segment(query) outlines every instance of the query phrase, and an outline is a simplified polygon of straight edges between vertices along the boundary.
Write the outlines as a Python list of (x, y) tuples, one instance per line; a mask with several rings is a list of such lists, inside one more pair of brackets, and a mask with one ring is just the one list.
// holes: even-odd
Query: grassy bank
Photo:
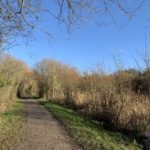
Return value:
[(20, 134), (19, 129), (20, 131), (23, 121), (23, 104), (21, 102), (17, 101), (15, 101), (12, 106), (10, 110), (4, 113), (0, 113), (0, 150), (8, 150), (15, 146), (18, 141), (19, 143), (20, 138)]
[(97, 122), (86, 120), (79, 116), (72, 110), (53, 103), (51, 102), (41, 102), (46, 108), (52, 112), (52, 114), (60, 120), (69, 132), (73, 138), (74, 137), (78, 142), (78, 143), (82, 145), (82, 147), (86, 150), (101, 150), (99, 149), (106, 150), (136, 150), (140, 149), (139, 145), (129, 139), (124, 135), (120, 133), (112, 132), (110, 132), (106, 130)]

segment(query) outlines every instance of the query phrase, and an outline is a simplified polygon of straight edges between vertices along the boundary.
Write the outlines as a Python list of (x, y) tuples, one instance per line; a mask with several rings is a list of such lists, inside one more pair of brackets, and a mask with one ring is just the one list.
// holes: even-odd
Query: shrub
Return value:
[[(76, 69), (72, 67), (68, 66), (56, 61), (50, 60), (44, 60), (36, 66), (35, 70), (38, 76), (39, 82), (43, 89), (43, 95), (45, 95), (47, 99), (52, 100), (61, 104), (69, 106), (74, 108), (81, 114), (92, 119), (93, 119), (107, 123), (118, 129), (131, 131), (132, 130), (136, 130), (142, 132), (149, 126), (150, 120), (150, 103), (149, 98), (145, 95), (137, 94), (135, 90), (140, 88), (136, 85), (140, 85), (137, 79), (138, 75), (136, 71), (132, 70), (128, 71), (120, 71), (113, 74), (108, 75), (101, 71), (96, 70), (80, 75)], [(148, 83), (148, 76), (141, 78), (143, 87), (146, 87), (147, 90), (149, 90), (149, 86), (145, 85)], [(147, 91), (144, 88), (143, 91)]]
[(25, 68), (26, 70), (26, 65), (22, 62), (11, 57), (12, 56), (6, 56), (2, 55), (2, 57), (0, 54), (0, 112), (3, 112), (7, 110), (12, 102), (12, 101), (16, 95), (17, 91), (18, 84), (19, 84), (23, 76), (24, 72)]

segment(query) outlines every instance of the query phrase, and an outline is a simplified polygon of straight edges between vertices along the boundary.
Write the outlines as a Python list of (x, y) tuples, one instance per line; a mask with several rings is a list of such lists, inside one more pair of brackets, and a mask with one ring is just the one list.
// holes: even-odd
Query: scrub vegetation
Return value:
[[(116, 149), (117, 145), (119, 149), (138, 149), (138, 144), (143, 139), (145, 131), (149, 128), (150, 122), (150, 100), (149, 102), (150, 94), (150, 66), (149, 59), (144, 57), (144, 67), (140, 70), (132, 68), (124, 70), (118, 68), (114, 73), (106, 73), (102, 65), (98, 66), (97, 68), (87, 72), (81, 73), (75, 68), (57, 61), (46, 59), (38, 62), (32, 70), (29, 70), (27, 66), (22, 62), (15, 59), (9, 56), (2, 56), (0, 62), (0, 112), (5, 114), (5, 112), (9, 111), (13, 104), (16, 96), (23, 98), (43, 98), (49, 102), (45, 104), (65, 125), (80, 144), (86, 147), (85, 149), (94, 147), (96, 149), (102, 147), (106, 149)], [(77, 134), (82, 130), (83, 137)], [(94, 141), (87, 138), (90, 134)], [(70, 119), (77, 120), (77, 124)], [(110, 144), (106, 140), (108, 136)], [(54, 102), (57, 106), (50, 102)], [(116, 138), (119, 136), (120, 140)]]
[(57, 104), (50, 102), (41, 102), (47, 109), (51, 111), (54, 116), (60, 120), (63, 125), (64, 125), (71, 135), (71, 136), (75, 138), (76, 141), (86, 150), (101, 150), (99, 149), (108, 150), (133, 150), (140, 150), (140, 146), (135, 142), (134, 142), (130, 139), (124, 135), (118, 132), (111, 132), (107, 130), (104, 129), (101, 123), (94, 121), (92, 121), (88, 119), (84, 119), (78, 115), (75, 111), (71, 109), (65, 108)]
[(42, 94), (41, 95), (46, 99), (63, 105), (72, 108), (81, 115), (97, 121), (104, 122), (104, 124), (113, 130), (121, 130), (128, 133), (132, 133), (133, 131), (140, 134), (144, 133), (148, 126), (150, 121), (150, 115), (149, 88), (150, 90), (149, 83), (150, 73), (147, 67), (144, 71), (140, 71), (133, 69), (123, 70), (119, 70), (114, 73), (110, 74), (105, 74), (103, 70), (98, 69), (82, 74), (79, 73), (75, 68), (62, 64), (59, 62), (51, 60), (44, 60), (36, 65), (35, 70), (35, 74), (40, 86)]
[(0, 149), (3, 150), (7, 150), (11, 149), (19, 142), (20, 136), (20, 130), (23, 120), (23, 112), (22, 114), (23, 108), (23, 104), (17, 101), (16, 99), (16, 95), (18, 87), (18, 86), (24, 75), (25, 70), (27, 70), (27, 69), (26, 65), (22, 62), (10, 56), (0, 53)]
[(27, 67), (24, 63), (19, 60), (17, 60), (11, 56), (0, 53), (0, 112), (4, 112), (8, 110), (12, 103), (16, 98), (16, 94), (17, 92), (18, 86), (20, 83), (20, 82), (24, 76), (25, 72), (27, 71)]
[[(138, 15), (137, 11), (142, 8), (148, 6), (147, 1), (143, 0), (132, 2), (124, 2), (121, 0), (94, 0), (80, 0), (76, 1), (70, 0), (59, 0), (47, 1), (44, 3), (40, 0), (0, 0), (0, 143), (1, 149), (9, 149), (11, 142), (18, 140), (17, 129), (20, 128), (22, 104), (15, 101), (17, 95), (20, 98), (43, 98), (49, 102), (43, 104), (54, 113), (65, 125), (76, 139), (87, 149), (98, 149), (102, 148), (109, 149), (138, 149), (136, 142), (139, 142), (149, 128), (150, 124), (150, 55), (149, 50), (145, 49), (145, 53), (142, 49), (140, 55), (142, 62), (136, 61), (142, 65), (138, 68), (133, 68), (123, 69), (122, 65), (120, 61), (116, 61), (117, 68), (115, 72), (107, 73), (105, 72), (103, 64), (99, 66), (95, 69), (82, 73), (75, 68), (55, 60), (51, 60), (45, 59), (36, 64), (33, 69), (29, 69), (25, 63), (10, 56), (3, 53), (14, 44), (25, 39), (32, 42), (32, 36), (35, 30), (40, 31), (50, 38), (55, 37), (41, 26), (46, 20), (47, 28), (55, 20), (67, 29), (68, 33), (74, 29), (74, 26), (78, 27), (83, 23), (93, 22), (100, 26), (105, 26), (109, 24), (113, 24), (121, 28), (125, 16), (125, 23)], [(81, 132), (82, 136), (78, 133)]]

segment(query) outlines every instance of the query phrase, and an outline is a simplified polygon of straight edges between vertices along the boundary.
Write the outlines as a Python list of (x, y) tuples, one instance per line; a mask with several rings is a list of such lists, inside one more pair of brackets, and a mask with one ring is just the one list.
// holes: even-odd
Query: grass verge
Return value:
[(57, 104), (50, 102), (39, 102), (43, 105), (58, 119), (60, 120), (63, 125), (64, 125), (71, 135), (85, 150), (140, 150), (140, 147), (136, 142), (132, 141), (124, 135), (120, 133), (116, 132), (111, 132), (104, 129), (100, 123), (85, 119), (81, 117), (74, 111), (70, 109), (66, 108), (63, 107)]
[(4, 113), (0, 113), (0, 150), (8, 150), (13, 149), (11, 148), (16, 146), (16, 145), (20, 140), (20, 134), (19, 129), (20, 131), (23, 121), (23, 104), (21, 102), (17, 101), (15, 101), (12, 106), (10, 110)]

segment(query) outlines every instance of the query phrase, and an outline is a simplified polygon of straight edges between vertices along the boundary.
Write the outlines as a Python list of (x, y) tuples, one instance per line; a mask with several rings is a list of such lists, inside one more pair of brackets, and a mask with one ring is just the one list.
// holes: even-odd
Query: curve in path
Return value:
[(22, 139), (20, 144), (16, 150), (81, 150), (81, 148), (75, 144), (65, 131), (61, 126), (58, 121), (54, 118), (48, 110), (47, 110), (35, 100), (27, 99), (22, 101), (25, 103), (25, 109), (26, 121), (22, 129)]

